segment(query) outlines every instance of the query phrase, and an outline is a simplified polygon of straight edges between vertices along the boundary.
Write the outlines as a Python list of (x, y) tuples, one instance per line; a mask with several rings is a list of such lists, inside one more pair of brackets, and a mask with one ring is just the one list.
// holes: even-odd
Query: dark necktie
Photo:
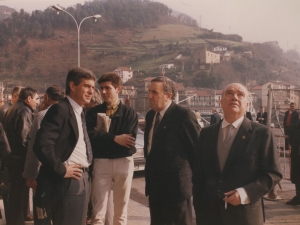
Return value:
[(91, 165), (93, 157), (92, 150), (90, 142), (88, 135), (86, 124), (85, 117), (84, 109), (81, 114), (82, 125), (84, 137), (84, 139), (86, 146), (86, 152), (88, 161)]
[(159, 120), (160, 118), (159, 119), (160, 115), (160, 114), (158, 111), (156, 114), (155, 122), (153, 130), (153, 135), (154, 135), (157, 129), (160, 122)]

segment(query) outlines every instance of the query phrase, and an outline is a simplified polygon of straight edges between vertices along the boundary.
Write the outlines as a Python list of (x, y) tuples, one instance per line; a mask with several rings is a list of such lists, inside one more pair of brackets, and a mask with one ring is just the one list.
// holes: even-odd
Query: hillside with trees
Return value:
[[(164, 4), (145, 0), (95, 0), (64, 9), (75, 17), (78, 22), (88, 16), (99, 14), (103, 16), (96, 22), (90, 18), (82, 23), (80, 38), (81, 47), (81, 66), (91, 69), (98, 76), (105, 72), (114, 70), (118, 66), (129, 66), (134, 70), (134, 77), (128, 84), (135, 85), (136, 81), (145, 77), (161, 75), (161, 70), (157, 68), (160, 64), (171, 63), (175, 65), (174, 69), (167, 70), (165, 75), (178, 82), (182, 82), (186, 86), (205, 87), (218, 89), (233, 81), (260, 85), (268, 80), (278, 79), (298, 83), (300, 59), (298, 52), (291, 50), (284, 53), (279, 47), (260, 43), (252, 44), (243, 42), (243, 38), (237, 34), (226, 35), (212, 30), (200, 29), (194, 19), (182, 13), (174, 11)], [(12, 83), (16, 85), (32, 86), (41, 90), (47, 85), (55, 84), (64, 85), (66, 72), (71, 68), (77, 66), (77, 30), (73, 19), (64, 12), (58, 13), (50, 7), (43, 11), (35, 11), (28, 13), (23, 10), (11, 13), (11, 17), (0, 21), (0, 80), (5, 83)], [(209, 49), (214, 46), (226, 46), (228, 50), (234, 52), (234, 56), (229, 60), (213, 65), (208, 71), (201, 71), (193, 66), (192, 52), (204, 43)], [(250, 50), (254, 56), (250, 59), (242, 54)], [(178, 54), (183, 57), (177, 58)]]

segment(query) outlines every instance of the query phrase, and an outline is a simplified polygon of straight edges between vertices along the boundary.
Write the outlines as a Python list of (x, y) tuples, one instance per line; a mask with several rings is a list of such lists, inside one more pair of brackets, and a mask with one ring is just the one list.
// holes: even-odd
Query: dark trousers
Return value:
[[(289, 148), (289, 138), (285, 138), (285, 150), (288, 150)], [(285, 127), (284, 130), (285, 135), (289, 136), (290, 134), (290, 127)]]
[(6, 225), (25, 225), (25, 219), (27, 215), (28, 204), (29, 200), (29, 189), (26, 185), (26, 180), (22, 176), (24, 165), (23, 160), (19, 157), (12, 157), (7, 164), (8, 171), (10, 178), (11, 183), (11, 187), (9, 191), (8, 196), (5, 196), (7, 203), (5, 207), (6, 213), (5, 212), (6, 218)]
[(44, 223), (51, 219), (53, 225), (86, 225), (86, 218), (90, 193), (91, 186), (90, 185), (90, 181), (89, 174), (85, 171), (79, 181), (71, 178), (64, 179), (63, 184), (64, 182), (64, 192), (62, 197), (60, 193), (54, 192), (52, 196), (50, 201), (46, 207), (47, 216), (48, 217), (44, 219)]
[(158, 201), (156, 199), (152, 199), (150, 195), (149, 198), (149, 205), (151, 220), (151, 225), (192, 225), (192, 203), (191, 198), (188, 198), (187, 200), (180, 202), (170, 204), (166, 203), (162, 200)]
[(296, 196), (300, 198), (300, 181), (299, 183), (295, 183), (295, 186)]

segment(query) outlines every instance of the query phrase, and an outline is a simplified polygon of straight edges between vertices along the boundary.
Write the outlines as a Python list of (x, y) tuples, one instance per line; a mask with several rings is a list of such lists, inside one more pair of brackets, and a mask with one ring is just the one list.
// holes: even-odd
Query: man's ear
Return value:
[(120, 93), (122, 88), (121, 86), (120, 86), (116, 88), (117, 93)]
[(75, 89), (75, 84), (72, 80), (69, 84), (70, 90), (72, 90), (74, 93)]
[(29, 95), (26, 99), (25, 101), (26, 103), (30, 103), (32, 99), (33, 98)]

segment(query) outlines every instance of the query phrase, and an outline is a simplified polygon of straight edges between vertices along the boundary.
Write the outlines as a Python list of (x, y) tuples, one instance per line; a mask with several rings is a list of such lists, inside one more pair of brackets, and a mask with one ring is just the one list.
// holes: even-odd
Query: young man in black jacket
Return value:
[[(138, 126), (138, 117), (132, 108), (121, 103), (118, 97), (119, 92), (121, 91), (122, 83), (120, 76), (114, 73), (106, 73), (99, 78), (98, 83), (100, 86), (100, 90), (104, 103), (96, 106), (88, 111), (86, 118), (88, 131), (92, 146), (94, 158), (91, 201), (93, 206), (92, 224), (104, 224), (107, 207), (107, 203), (111, 190), (113, 190), (114, 212), (114, 220), (113, 224), (127, 224), (127, 208), (129, 200), (132, 180), (134, 168), (134, 164), (132, 155), (136, 152), (135, 146), (135, 142)], [(110, 117), (111, 121), (110, 127), (108, 132), (102, 130), (96, 131), (95, 128), (97, 124), (97, 113), (103, 113)]]

